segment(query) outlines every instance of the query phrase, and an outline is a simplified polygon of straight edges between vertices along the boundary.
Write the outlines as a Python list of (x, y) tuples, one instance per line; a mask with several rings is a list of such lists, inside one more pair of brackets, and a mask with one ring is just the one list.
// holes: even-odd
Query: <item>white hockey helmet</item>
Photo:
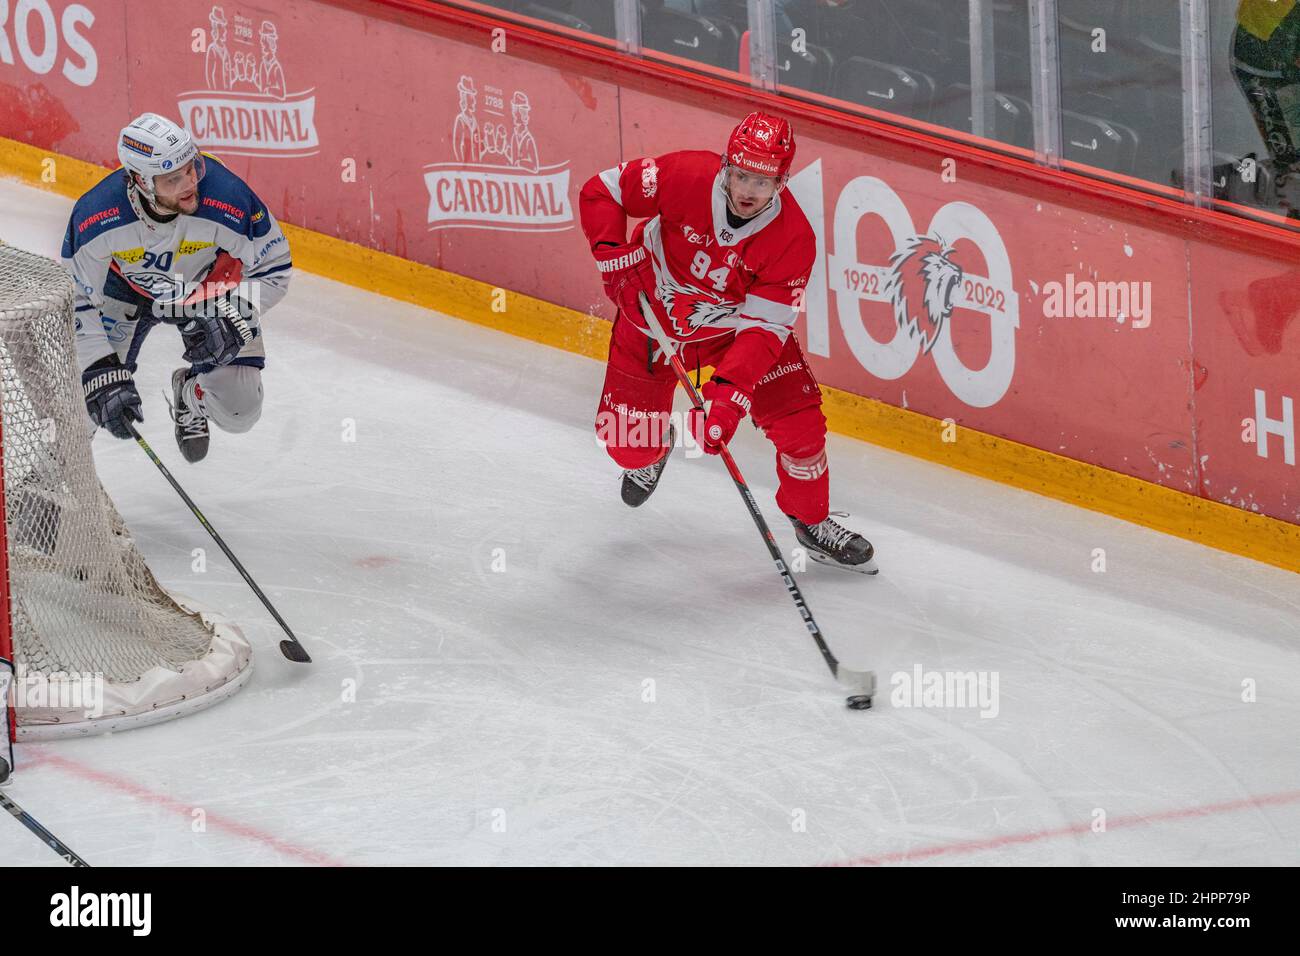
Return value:
[(144, 184), (141, 189), (149, 199), (154, 199), (154, 177), (164, 176), (181, 169), (193, 160), (197, 179), (202, 180), (205, 170), (204, 160), (189, 132), (165, 117), (152, 113), (144, 113), (121, 131), (118, 144), (118, 158), (127, 170), (140, 176)]

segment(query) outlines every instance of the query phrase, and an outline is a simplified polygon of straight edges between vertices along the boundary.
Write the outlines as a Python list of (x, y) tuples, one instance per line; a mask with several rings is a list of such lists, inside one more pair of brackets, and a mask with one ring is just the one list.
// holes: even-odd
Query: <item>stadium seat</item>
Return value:
[(720, 55), (722, 63), (727, 69), (738, 69), (740, 38), (748, 28), (748, 16), (746, 0), (666, 0), (666, 6), (678, 12), (706, 20), (718, 28), (723, 35), (723, 48)]
[[(997, 93), (994, 98), (994, 115), (995, 129), (991, 138), (1001, 142), (1027, 149), (1033, 149), (1033, 122), (1031, 105), (1023, 99), (1007, 94)], [(971, 87), (967, 84), (953, 84), (943, 90), (936, 100), (932, 121), (948, 128), (965, 132), (973, 132), (973, 123), (971, 110)]]
[(590, 24), (586, 21), (570, 13), (551, 6), (535, 3), (527, 3), (522, 8), (520, 12), (527, 16), (566, 27), (573, 30), (589, 33), (594, 32)]
[(593, 32), (602, 36), (613, 38), (615, 34), (615, 14), (614, 5), (607, 0), (572, 0), (569, 12), (587, 22)]
[[(644, 47), (728, 69), (736, 70), (736, 53), (730, 52), (731, 60), (727, 61), (729, 44), (723, 32), (709, 20), (662, 6), (660, 1), (660, 5), (649, 2), (643, 7), (641, 27), (642, 43)], [(735, 39), (738, 47), (739, 36)]]
[[(993, 41), (996, 89), (1000, 92), (1027, 102), (1031, 98), (1030, 42), (1028, 28), (1028, 11), (1024, 0), (992, 0), (993, 24)], [(969, 31), (955, 33), (952, 39), (956, 51), (955, 58), (969, 67)], [(954, 78), (954, 82), (968, 82), (968, 78)]]
[(835, 94), (838, 98), (921, 120), (930, 120), (936, 84), (932, 77), (922, 72), (887, 63), (856, 56), (852, 56), (837, 66), (834, 84)]
[[(1165, 155), (1182, 147), (1181, 70), (1179, 11), (1177, 3), (1132, 4), (1119, 0), (1059, 0), (1062, 109), (1087, 117), (1099, 118), (1124, 140), (1136, 137), (1132, 159), (1127, 161), (1128, 144), (1121, 149), (1117, 167), (1098, 161), (1094, 165), (1170, 185)], [(1098, 30), (1105, 30), (1105, 52), (1093, 50), (1099, 43)], [(1085, 155), (1072, 155), (1067, 143), (1066, 156), (1088, 163)], [(1091, 144), (1092, 133), (1079, 138)]]
[(777, 43), (776, 60), (778, 83), (783, 86), (824, 94), (830, 92), (830, 82), (833, 60), (831, 52), (815, 44), (806, 44), (806, 50), (796, 52), (789, 41)]
[(1127, 175), (1135, 175), (1134, 164), (1139, 144), (1138, 134), (1130, 127), (1108, 119), (1082, 114), (1069, 110), (1062, 110), (1062, 151), (1064, 159)]
[[(1253, 152), (1241, 158), (1215, 149), (1211, 155), (1212, 168), (1211, 185), (1214, 199), (1253, 207), (1286, 216), (1275, 180), (1275, 173), (1270, 161)], [(1167, 183), (1181, 190), (1184, 185), (1182, 149), (1164, 156), (1163, 167)], [(1242, 174), (1243, 164), (1246, 160), (1254, 164), (1254, 182), (1248, 182)]]
[(877, 57), (887, 55), (891, 47), (886, 38), (889, 31), (874, 28), (864, 15), (865, 6), (860, 3), (851, 3), (842, 7), (831, 8), (818, 6), (813, 9), (809, 39), (833, 52), (837, 59), (846, 59), (851, 56)]
[(1140, 57), (1148, 69), (1147, 78), (1138, 85), (1138, 96), (1143, 118), (1141, 127), (1148, 143), (1138, 157), (1138, 175), (1164, 184), (1172, 184), (1161, 157), (1175, 151), (1181, 153), (1183, 136), (1182, 115), (1182, 65), (1180, 43), (1180, 27), (1177, 6), (1167, 9), (1162, 5), (1151, 5), (1144, 8), (1136, 39)]
[(965, 3), (952, 4), (949, 0), (875, 0), (880, 4), (876, 28), (890, 38), (891, 50), (886, 59), (907, 68), (919, 70), (937, 78), (958, 80), (969, 77), (968, 45), (964, 48), (956, 42), (957, 37), (969, 34), (968, 9)]

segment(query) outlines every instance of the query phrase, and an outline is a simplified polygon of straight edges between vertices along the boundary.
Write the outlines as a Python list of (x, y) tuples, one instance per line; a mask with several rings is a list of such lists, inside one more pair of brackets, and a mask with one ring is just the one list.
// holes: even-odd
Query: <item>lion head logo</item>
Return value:
[(963, 269), (950, 259), (955, 249), (938, 237), (916, 236), (890, 258), (890, 273), (884, 291), (891, 301), (898, 328), (907, 330), (911, 338), (922, 338), (923, 354), (931, 352), (945, 321), (949, 318), (954, 307), (954, 297), (963, 277)]
[(674, 278), (669, 270), (661, 264), (656, 253), (651, 256), (657, 279), (657, 292), (674, 330), (680, 338), (688, 338), (701, 327), (711, 325), (735, 316), (740, 304), (726, 300), (722, 295), (679, 282)]

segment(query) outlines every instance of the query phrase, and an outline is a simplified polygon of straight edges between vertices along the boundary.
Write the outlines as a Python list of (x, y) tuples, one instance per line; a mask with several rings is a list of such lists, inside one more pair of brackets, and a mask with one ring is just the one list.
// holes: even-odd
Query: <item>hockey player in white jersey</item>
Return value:
[(68, 225), (62, 256), (76, 283), (76, 341), (87, 411), (94, 424), (121, 438), (130, 438), (127, 422), (144, 420), (133, 376), (141, 344), (156, 324), (172, 324), (180, 330), (186, 364), (173, 372), (171, 407), (178, 447), (188, 462), (199, 462), (208, 453), (210, 421), (226, 432), (243, 433), (260, 418), (265, 351), (259, 319), (285, 296), (293, 268), (288, 242), (271, 212), (241, 179), (218, 162), (200, 153), (187, 130), (157, 114), (145, 113), (121, 131), (117, 152), (124, 168), (113, 172), (77, 201)]

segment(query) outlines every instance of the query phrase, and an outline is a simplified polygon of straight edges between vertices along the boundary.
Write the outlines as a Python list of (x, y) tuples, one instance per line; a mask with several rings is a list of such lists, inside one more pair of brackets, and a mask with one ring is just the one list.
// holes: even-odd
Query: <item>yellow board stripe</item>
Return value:
[[(946, 436), (944, 422), (834, 388), (824, 387), (827, 420), (832, 431), (1293, 571), (1300, 572), (1300, 526), (1181, 492), (1003, 438), (954, 425)], [(285, 223), (281, 224), (290, 242), (296, 267), (354, 286), (550, 346), (601, 360), (608, 354), (609, 322), (534, 298)], [(106, 169), (0, 137), (0, 172), (76, 199), (104, 176)]]
[(1199, 497), (1030, 446), (956, 425), (952, 426), (951, 441), (944, 441), (944, 422), (840, 390), (824, 387), (824, 407), (831, 430), (937, 463), (1293, 571), (1300, 572), (1300, 526)]

